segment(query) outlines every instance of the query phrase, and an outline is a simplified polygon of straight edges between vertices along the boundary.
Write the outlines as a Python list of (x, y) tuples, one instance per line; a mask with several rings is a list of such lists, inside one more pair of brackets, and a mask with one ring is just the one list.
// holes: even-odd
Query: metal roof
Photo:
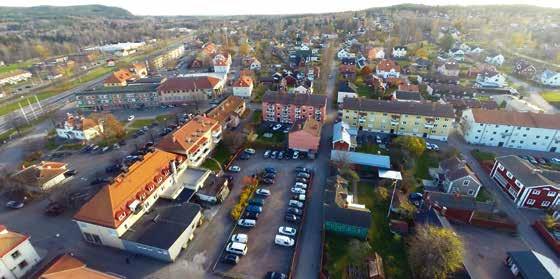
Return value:
[(364, 153), (357, 152), (353, 152), (337, 150), (331, 150), (331, 160), (346, 160), (350, 163), (355, 164), (376, 167), (381, 168), (390, 169), (390, 157), (383, 155), (376, 155)]

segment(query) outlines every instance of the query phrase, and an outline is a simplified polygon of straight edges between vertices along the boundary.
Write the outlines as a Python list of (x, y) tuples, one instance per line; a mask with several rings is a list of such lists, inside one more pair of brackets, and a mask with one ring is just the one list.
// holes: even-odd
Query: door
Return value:
[(498, 146), (501, 147), (504, 145), (504, 142), (499, 142)]
[(558, 147), (552, 147), (550, 150), (550, 152), (556, 152), (557, 148)]
[(363, 130), (363, 126), (359, 126), (359, 131), (362, 131)]
[(394, 129), (391, 129), (390, 132), (392, 134), (394, 134)]
[(423, 137), (422, 135), (423, 138), (427, 138), (428, 134), (427, 133), (423, 133)]

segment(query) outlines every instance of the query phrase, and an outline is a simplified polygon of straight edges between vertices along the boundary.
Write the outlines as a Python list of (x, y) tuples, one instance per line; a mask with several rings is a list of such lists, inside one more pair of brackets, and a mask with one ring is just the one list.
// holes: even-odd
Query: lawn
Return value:
[(370, 143), (372, 144), (363, 144), (359, 146), (356, 150), (358, 152), (366, 153), (370, 154), (379, 155), (377, 154), (383, 155), (387, 155), (388, 153), (389, 152), (385, 149), (380, 148), (380, 146), (376, 144)]
[(416, 161), (416, 163), (414, 169), (414, 175), (416, 178), (423, 179), (430, 179), (429, 170), (429, 168), (433, 168), (438, 167), (438, 161), (437, 157), (432, 153), (434, 152), (425, 151)]
[(542, 92), (541, 95), (547, 102), (556, 102), (556, 103), (560, 102), (560, 91), (544, 91), (546, 92)]
[(137, 130), (145, 126), (149, 126), (155, 121), (151, 119), (138, 119), (136, 120), (135, 120), (127, 126), (127, 129), (132, 130)]
[(492, 195), (491, 194), (485, 187), (481, 187), (479, 192), (476, 198), (476, 201), (481, 202), (490, 202), (494, 200)]
[(0, 74), (2, 74), (8, 72), (13, 71), (17, 69), (24, 69), (29, 67), (34, 63), (30, 60), (28, 61), (27, 61), (19, 63), (9, 64), (5, 66), (1, 66), (0, 69)]
[[(221, 142), (213, 149), (211, 158), (212, 157), (222, 165), (222, 168), (225, 168), (225, 165), (230, 157), (230, 152), (223, 142)], [(220, 168), (213, 159), (207, 159), (202, 163), (201, 167), (209, 169), (216, 172), (220, 170)]]
[(260, 110), (256, 110), (253, 112), (252, 119), (252, 124), (255, 125), (259, 125), (262, 121), (262, 111)]
[(473, 150), (472, 149), (471, 153), (475, 159), (479, 161), (479, 162), (486, 161), (494, 161), (496, 156), (493, 153), (481, 151), (477, 149)]

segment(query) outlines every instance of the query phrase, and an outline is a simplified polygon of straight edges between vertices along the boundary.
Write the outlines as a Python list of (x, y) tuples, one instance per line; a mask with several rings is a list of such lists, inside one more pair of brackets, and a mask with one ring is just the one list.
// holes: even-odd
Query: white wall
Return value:
[(233, 94), (234, 96), (238, 96), (244, 98), (251, 98), (253, 86), (249, 86), (251, 87), (233, 87)]
[[(0, 275), (1, 273), (3, 277), (5, 271), (8, 270), (9, 273), (5, 273), (7, 278), (21, 278), (39, 262), (40, 258), (28, 239), (27, 239), (16, 247), (8, 252), (1, 260)], [(24, 261), (26, 261), (28, 265), (22, 269), (17, 266)], [(11, 255), (17, 251), (21, 254), (18, 257), (14, 258)]]
[(172, 260), (175, 260), (177, 256), (178, 256), (182, 249), (187, 248), (189, 242), (194, 238), (194, 234), (195, 230), (198, 226), (199, 223), (202, 216), (201, 212), (197, 212), (199, 213), (193, 218), (193, 222), (191, 224), (179, 237), (174, 244), (170, 247), (169, 252), (170, 256)]

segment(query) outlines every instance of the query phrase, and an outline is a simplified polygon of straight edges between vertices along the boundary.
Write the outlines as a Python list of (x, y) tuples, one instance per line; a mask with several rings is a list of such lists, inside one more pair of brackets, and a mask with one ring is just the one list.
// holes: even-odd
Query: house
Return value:
[(345, 97), (352, 98), (357, 98), (358, 96), (357, 92), (356, 87), (355, 85), (349, 82), (340, 82), (338, 89), (337, 98), (337, 105), (341, 105)]
[(446, 141), (449, 133), (453, 125), (455, 116), (452, 105), (428, 102), (403, 102), (356, 98), (345, 98), (343, 104), (342, 120), (348, 123), (351, 127), (361, 131), (365, 131), (387, 133), (397, 135), (406, 135), (415, 136)]
[(476, 55), (480, 54), (485, 50), (483, 49), (482, 48), (477, 46), (473, 46), (469, 52), (468, 50), (468, 54), (472, 54)]
[(531, 64), (528, 61), (521, 59), (514, 61), (513, 69), (512, 70), (513, 74), (520, 76), (527, 79), (533, 79), (533, 78), (536, 74), (536, 70), (535, 66)]
[(460, 123), (460, 128), (464, 138), (467, 143), (472, 144), (534, 150), (543, 151), (556, 152), (560, 151), (560, 143), (557, 138), (560, 138), (560, 114), (551, 114), (497, 110), (473, 109), (468, 109), (463, 112)]
[(249, 68), (254, 71), (259, 71), (261, 68), (261, 63), (258, 59), (254, 58), (251, 63)]
[(292, 128), (289, 132), (288, 137), (288, 145), (290, 149), (309, 153), (313, 154), (318, 153), (321, 134), (322, 127), (322, 123), (312, 118), (307, 118), (306, 120), (302, 119), (296, 120)]
[(131, 68), (130, 71), (134, 74), (136, 78), (146, 78), (148, 74), (146, 65), (143, 63), (133, 63)]
[(89, 141), (95, 138), (103, 133), (103, 125), (95, 120), (81, 116), (74, 116), (68, 112), (66, 120), (62, 123), (56, 125), (56, 133), (58, 137), (65, 139), (72, 140), (76, 140)]
[(348, 64), (350, 65), (345, 64), (341, 64), (339, 67), (339, 72), (343, 78), (348, 79), (354, 79), (356, 76), (356, 65), (354, 65)]
[(10, 71), (3, 73), (0, 74), (0, 86), (7, 85), (5, 84), (13, 85), (26, 80), (32, 77), (32, 73), (22, 70), (18, 69), (16, 70)]
[(241, 97), (235, 96), (229, 96), (222, 101), (219, 105), (213, 108), (207, 113), (207, 117), (211, 118), (218, 121), (222, 125), (222, 129), (225, 130), (229, 128), (234, 128), (239, 125), (241, 116), (245, 113), (246, 107), (245, 101)]
[(367, 66), (367, 59), (363, 56), (358, 57), (360, 58), (356, 58), (356, 67), (361, 70), (365, 67)]
[(313, 82), (304, 82), (300, 84), (297, 87), (293, 88), (292, 92), (296, 94), (312, 94), (313, 92)]
[(190, 101), (203, 100), (209, 97), (221, 94), (225, 82), (221, 79), (213, 76), (208, 75), (206, 76), (175, 77), (173, 77), (166, 79), (157, 87), (157, 94), (158, 92), (160, 102), (165, 104), (186, 103)]
[(160, 69), (164, 67), (171, 62), (173, 62), (178, 59), (184, 55), (185, 49), (183, 44), (178, 44), (170, 47), (162, 51), (153, 56), (148, 59), (148, 68), (153, 71)]
[(453, 48), (448, 51), (448, 55), (454, 60), (457, 61), (464, 61), (464, 58), (465, 54), (464, 50), (463, 50), (459, 48)]
[(337, 52), (337, 57), (340, 61), (341, 60), (345, 58), (348, 58), (355, 59), (356, 55), (355, 54), (350, 52), (345, 49), (342, 49)]
[(453, 84), (458, 85), (460, 80), (459, 77), (451, 76), (446, 76), (439, 73), (434, 73), (436, 74), (427, 73), (429, 74), (422, 75), (422, 82), (425, 83), (430, 83), (449, 84)]
[(384, 59), (385, 57), (385, 55), (383, 47), (372, 47), (367, 50), (367, 58), (369, 61), (373, 61), (379, 59)]
[(127, 86), (111, 86), (95, 87), (74, 93), (79, 108), (85, 110), (93, 110), (100, 111), (116, 109), (126, 109), (152, 107), (160, 105), (160, 98), (158, 94), (157, 89), (163, 79), (159, 78), (147, 78), (136, 80), (133, 82), (127, 82)]
[(128, 81), (134, 79), (133, 75), (129, 70), (125, 69), (121, 69), (119, 70), (114, 72), (108, 77), (104, 80), (103, 85), (106, 87), (121, 86), (119, 87), (126, 86)]
[(326, 107), (327, 99), (325, 95), (303, 94), (294, 94), (282, 93), (271, 91), (269, 91), (264, 94), (262, 101), (262, 116), (264, 121), (269, 121), (287, 123), (293, 123), (299, 119), (312, 118), (323, 123), (326, 117)]
[(212, 61), (214, 70), (214, 72), (219, 73), (228, 73), (232, 62), (231, 55), (227, 52), (223, 53), (219, 53), (215, 55)]
[(102, 272), (89, 267), (82, 261), (70, 254), (64, 253), (54, 258), (51, 262), (39, 272), (38, 279), (57, 279), (74, 278), (119, 279), (124, 277)]
[(506, 81), (506, 77), (502, 74), (498, 72), (486, 71), (478, 74), (476, 80), (477, 85), (481, 86), (479, 87), (499, 88), (503, 87), (507, 85)]
[(205, 43), (202, 47), (202, 53), (206, 56), (210, 56), (214, 55), (217, 51), (218, 50), (216, 45), (213, 43)]
[(485, 63), (481, 63), (483, 64), (479, 64), (476, 66), (470, 67), (467, 71), (467, 77), (471, 77), (469, 78), (475, 77), (479, 74), (483, 72), (497, 72), (496, 66)]
[(422, 58), (418, 58), (414, 61), (416, 62), (410, 66), (414, 66), (417, 70), (427, 70), (432, 66), (432, 62), (430, 60)]
[(502, 63), (503, 65), (505, 59), (503, 55), (499, 54), (495, 54), (497, 55), (490, 55), (485, 58), (485, 62), (489, 64), (491, 64), (498, 67), (502, 66)]
[(460, 72), (459, 64), (457, 62), (453, 62), (449, 61), (440, 65), (437, 69), (438, 73), (443, 74), (441, 75), (449, 76), (458, 77)]
[(328, 177), (324, 193), (324, 202), (323, 206), (324, 218), (323, 228), (328, 232), (345, 236), (353, 237), (361, 239), (366, 239), (371, 225), (371, 212), (364, 205), (355, 203), (352, 195), (348, 190), (349, 185), (347, 180), (340, 176)]
[[(106, 185), (93, 197), (82, 206), (74, 216), (74, 220), (77, 224), (85, 241), (93, 245), (106, 246), (124, 250), (132, 254), (143, 255), (163, 261), (171, 262), (175, 260), (181, 251), (187, 247), (202, 219), (202, 214), (200, 205), (188, 202), (176, 203), (172, 206), (162, 199), (174, 200), (181, 194), (184, 189), (181, 179), (183, 173), (191, 163), (193, 159), (180, 154), (167, 152), (156, 148), (155, 151), (145, 154), (142, 160), (136, 162), (129, 167), (127, 172), (119, 174), (110, 184)], [(183, 139), (176, 145), (193, 144)], [(196, 148), (192, 146), (191, 151), (196, 153)], [(200, 140), (194, 144), (203, 144)]]
[(466, 87), (459, 85), (453, 84), (449, 84), (431, 83), (427, 85), (426, 90), (428, 94), (437, 97), (447, 100), (460, 99), (471, 99), (476, 96), (476, 92), (472, 88)]
[(560, 73), (555, 72), (550, 70), (544, 70), (539, 77), (538, 81), (543, 85), (553, 87), (560, 87)]
[(185, 161), (188, 166), (198, 167), (209, 155), (214, 148), (222, 139), (222, 126), (217, 120), (201, 115), (197, 115), (185, 124), (162, 138), (157, 146), (159, 149), (184, 156), (186, 156)]
[(250, 76), (242, 75), (240, 78), (235, 81), (232, 87), (233, 89), (233, 95), (236, 96), (243, 98), (250, 99), (252, 96), (253, 84), (253, 80)]
[(452, 105), (456, 113), (459, 117), (461, 116), (463, 111), (467, 109), (474, 108), (480, 108), (488, 110), (494, 110), (498, 109), (498, 104), (494, 101), (493, 100), (483, 101), (475, 99), (447, 99), (446, 101), (447, 103)]
[(39, 263), (40, 257), (30, 242), (30, 237), (26, 235), (8, 230), (4, 225), (0, 225), (0, 274), (1, 278), (12, 279), (23, 278), (27, 278), (26, 275), (31, 269)]
[(106, 62), (107, 67), (114, 67), (115, 65), (115, 60), (111, 58), (109, 59), (107, 59)]
[(466, 163), (466, 162), (456, 156), (447, 159), (440, 162), (437, 170), (431, 173), (435, 180), (435, 184), (443, 188), (444, 193), (456, 194), (475, 197), (476, 197), (482, 185), (480, 181), (476, 175)]
[(523, 279), (556, 279), (560, 278), (560, 267), (556, 264), (554, 260), (532, 250), (526, 250), (524, 251), (508, 251), (505, 263), (508, 269), (512, 273), (512, 277)]
[(28, 189), (32, 191), (43, 191), (48, 190), (62, 182), (65, 178), (64, 173), (69, 170), (67, 163), (46, 161), (40, 161), (42, 162), (29, 166), (25, 166), (20, 170), (12, 175), (13, 180), (20, 184), (25, 186)]
[(352, 151), (356, 148), (357, 144), (356, 139), (357, 133), (357, 129), (351, 128), (346, 122), (340, 121), (333, 125), (332, 146), (332, 150)]
[(376, 69), (376, 75), (377, 75), (385, 79), (389, 78), (387, 77), (392, 77), (399, 78), (400, 74), (401, 68), (394, 60), (384, 59), (377, 64)]
[(396, 59), (401, 59), (406, 57), (407, 55), (407, 47), (403, 46), (394, 46), (392, 50), (392, 57)]
[(223, 176), (218, 176), (212, 173), (211, 172), (204, 181), (203, 186), (194, 193), (200, 200), (215, 204), (223, 202), (226, 199), (230, 192), (229, 185), (230, 181)]
[(368, 87), (370, 87), (375, 91), (377, 91), (384, 92), (386, 88), (386, 83), (382, 80), (384, 79), (374, 74), (370, 74), (372, 75), (368, 75), (366, 80), (365, 83), (366, 83)]
[(203, 67), (204, 63), (202, 59), (202, 58), (195, 57), (190, 63), (188, 67), (190, 69), (199, 69)]
[(490, 173), (491, 178), (497, 183), (502, 190), (512, 201), (516, 207), (545, 209), (552, 208), (558, 204), (560, 200), (560, 172), (555, 170), (542, 169), (519, 157), (514, 155), (506, 155), (508, 156), (497, 157)]
[(424, 191), (423, 193), (424, 203), (429, 208), (433, 208), (442, 215), (448, 219), (453, 221), (465, 223), (470, 223), (475, 215), (475, 213), (478, 209), (478, 205), (474, 196), (461, 195), (432, 191)]
[(400, 84), (399, 86), (398, 84), (398, 88), (393, 94), (393, 99), (399, 101), (407, 101), (418, 102), (423, 101), (423, 99), (420, 93), (419, 86), (414, 84)]

